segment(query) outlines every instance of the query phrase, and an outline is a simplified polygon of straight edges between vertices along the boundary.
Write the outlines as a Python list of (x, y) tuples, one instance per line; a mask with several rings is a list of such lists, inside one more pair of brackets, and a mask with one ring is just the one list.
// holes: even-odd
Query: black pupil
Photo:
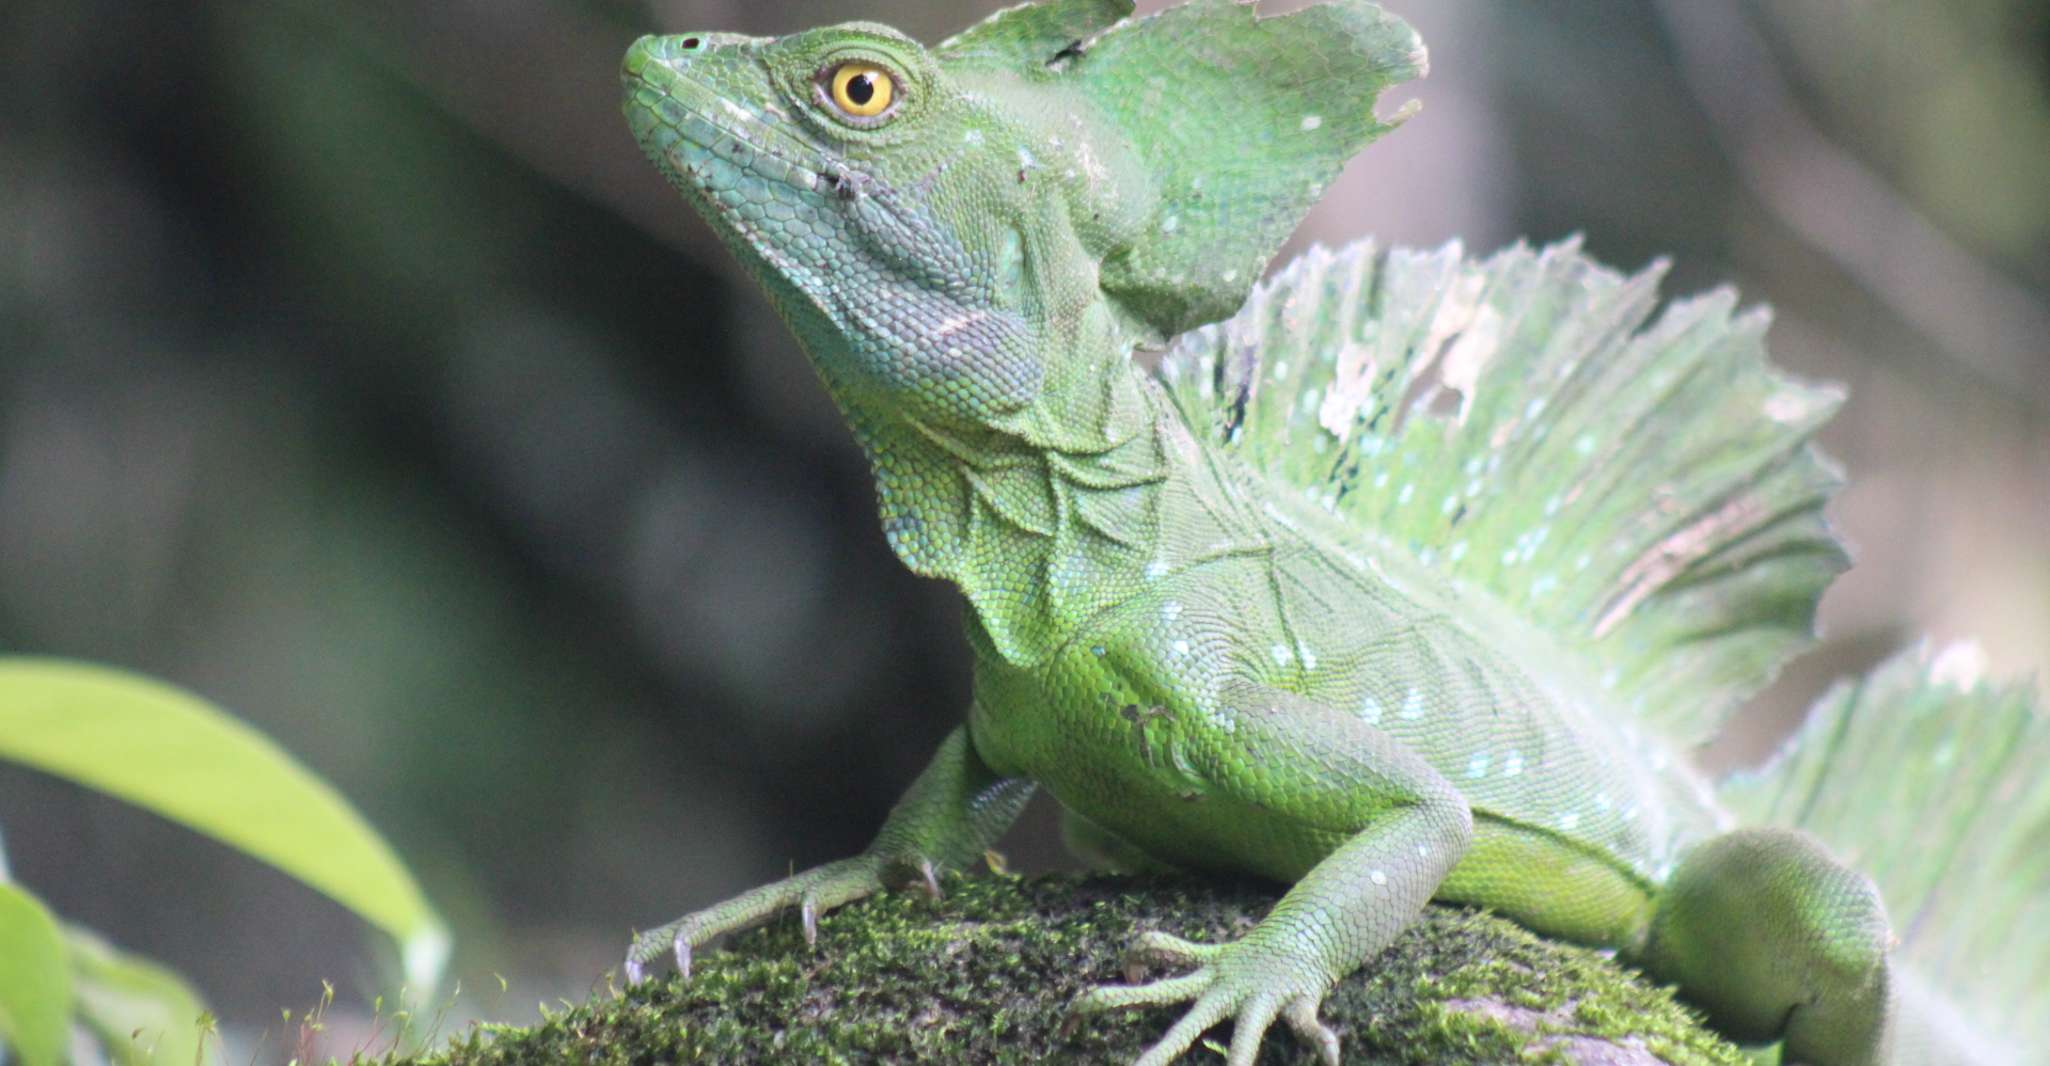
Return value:
[(875, 95), (873, 75), (865, 73), (854, 76), (848, 81), (845, 88), (848, 99), (857, 106), (866, 106)]

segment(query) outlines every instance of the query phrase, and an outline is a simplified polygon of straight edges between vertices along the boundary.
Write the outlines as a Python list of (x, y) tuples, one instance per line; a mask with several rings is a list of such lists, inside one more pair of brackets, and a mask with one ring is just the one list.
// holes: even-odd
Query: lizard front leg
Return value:
[(826, 864), (755, 889), (635, 937), (624, 965), (629, 983), (641, 981), (649, 964), (669, 954), (685, 978), (689, 976), (693, 951), (717, 937), (755, 925), (791, 907), (799, 908), (807, 943), (815, 941), (818, 914), (879, 892), (893, 875), (908, 874), (921, 878), (927, 890), (938, 895), (937, 870), (964, 867), (989, 848), (1015, 819), (1034, 790), (1029, 779), (1001, 777), (987, 767), (974, 750), (965, 726), (950, 734), (933, 759), (891, 811), (873, 842), (858, 856)]
[(1201, 945), (1162, 933), (1145, 934), (1134, 947), (1135, 957), (1194, 965), (1184, 974), (1143, 985), (1097, 987), (1076, 1001), (1078, 1012), (1192, 1002), (1184, 1016), (1138, 1060), (1137, 1066), (1166, 1066), (1208, 1028), (1229, 1018), (1235, 1021), (1228, 1066), (1252, 1066), (1266, 1029), (1280, 1016), (1332, 1066), (1339, 1062), (1339, 1040), (1316, 1016), (1331, 986), (1388, 946), (1414, 920), (1464, 852), (1472, 834), (1470, 810), (1458, 790), (1417, 755), (1361, 720), (1275, 689), (1245, 684), (1227, 694), (1233, 728), (1215, 753), (1210, 782), (1231, 806), (1305, 829), (1304, 836), (1340, 840), (1307, 870), (1268, 915), (1244, 938), (1227, 944)]

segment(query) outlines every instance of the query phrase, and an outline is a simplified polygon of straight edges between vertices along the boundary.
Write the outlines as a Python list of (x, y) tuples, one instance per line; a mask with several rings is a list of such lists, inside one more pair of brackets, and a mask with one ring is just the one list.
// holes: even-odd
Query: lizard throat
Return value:
[(970, 628), (977, 648), (1023, 670), (1038, 667), (1099, 613), (1146, 588), (1185, 562), (1163, 539), (1162, 516), (1200, 480), (1201, 464), (1190, 459), (1196, 447), (1166, 398), (1132, 374), (1142, 414), (1117, 442), (1074, 450), (1000, 431), (948, 432), (902, 417), (876, 424), (854, 423), (875, 471), (883, 529), (893, 549), (912, 571), (954, 583), (967, 598), (974, 616)]

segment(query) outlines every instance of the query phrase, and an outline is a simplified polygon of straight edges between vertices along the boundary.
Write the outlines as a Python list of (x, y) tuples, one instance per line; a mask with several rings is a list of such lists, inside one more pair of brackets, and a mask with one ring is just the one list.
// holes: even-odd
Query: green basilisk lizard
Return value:
[[(1291, 886), (1248, 936), (1218, 945), (1147, 933), (1135, 953), (1186, 970), (1149, 984), (1098, 987), (1077, 1010), (1188, 1004), (1140, 1064), (1167, 1063), (1216, 1023), (1234, 1021), (1228, 1061), (1248, 1065), (1276, 1019), (1335, 1064), (1340, 1044), (1317, 1010), (1332, 984), (1369, 961), (1434, 899), (1488, 907), (1549, 935), (1612, 947), (1688, 997), (1733, 1038), (1783, 1042), (1788, 1059), (1824, 1064), (1969, 1060), (2046, 1047), (2044, 861), (2021, 859), (2050, 802), (2028, 764), (2050, 750), (2027, 699), (1916, 673), (1875, 706), (1856, 690), (1819, 710), (1802, 746), (1745, 785), (1717, 789), (1681, 755), (1811, 636), (1815, 598), (1846, 561), (1820, 514), (1837, 478), (1807, 443), (1839, 397), (1781, 376), (1764, 362), (1762, 314), (1735, 314), (1727, 293), (1654, 311), (1656, 271), (1623, 278), (1566, 246), (1472, 261), (1458, 252), (1315, 251), (1256, 289), (1266, 261), (1349, 156), (1394, 125), (1373, 111), (1382, 90), (1423, 73), (1425, 50), (1405, 23), (1362, 0), (1334, 0), (1277, 18), (1213, 0), (1134, 20), (1129, 0), (1056, 0), (1008, 9), (930, 50), (884, 26), (856, 22), (771, 40), (716, 33), (641, 39), (624, 60), (625, 113), (642, 147), (766, 289), (871, 458), (888, 542), (912, 571), (953, 582), (966, 597), (976, 672), (970, 711), (862, 854), (764, 886), (635, 939), (628, 976), (672, 953), (682, 970), (709, 939), (796, 907), (808, 932), (830, 908), (982, 855), (1040, 785), (1063, 805), (1072, 841), (1111, 864), (1247, 871)], [(2009, 1029), (1964, 1022), (1922, 987), (1929, 973)], [(1134, 349), (1172, 343), (1156, 372), (1135, 364)], [(1864, 852), (1869, 875), (1837, 859)]]

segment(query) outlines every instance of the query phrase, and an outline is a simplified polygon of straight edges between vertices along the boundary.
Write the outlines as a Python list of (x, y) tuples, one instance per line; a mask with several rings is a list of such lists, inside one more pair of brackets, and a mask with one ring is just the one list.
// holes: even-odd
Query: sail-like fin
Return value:
[(1728, 290), (1658, 308), (1659, 267), (1626, 277), (1589, 260), (1574, 241), (1537, 251), (1520, 246), (1478, 261), (1454, 245), (1435, 251), (1378, 251), (1368, 241), (1335, 251), (1314, 248), (1257, 289), (1236, 317), (1183, 336), (1158, 371), (1191, 425), (1271, 478), (1323, 505), (1368, 543), (1407, 553), (1579, 654), (1581, 671), (1667, 736), (1682, 743), (1705, 735), (1812, 637), (1816, 598), (1847, 561), (1821, 513), (1840, 478), (1808, 442), (1841, 401), (1838, 390), (1795, 382), (1766, 361), (1763, 311), (1739, 312)]
[(1841, 859), (1874, 879), (1889, 909), (1910, 984), (1943, 989), (1969, 1034), (1999, 1034), (2019, 1045), (2006, 1051), (2013, 1062), (2050, 1062), (2050, 723), (2029, 685), (1983, 682), (1976, 648), (1959, 644), (1936, 653), (1926, 646), (1898, 657), (1862, 680), (1841, 683), (1822, 699), (1781, 754), (1763, 768), (1726, 782), (1720, 796), (1745, 821), (1803, 829), (1819, 838)]

